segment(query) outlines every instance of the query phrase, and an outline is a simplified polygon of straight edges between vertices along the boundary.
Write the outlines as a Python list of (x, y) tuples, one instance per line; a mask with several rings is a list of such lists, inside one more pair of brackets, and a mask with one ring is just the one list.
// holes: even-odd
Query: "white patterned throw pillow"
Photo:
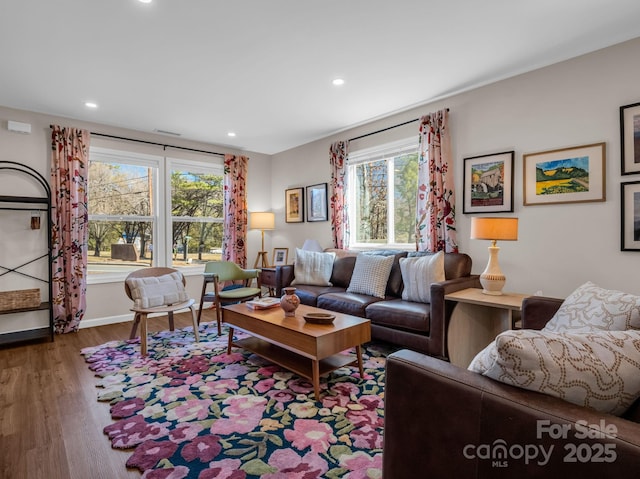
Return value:
[(127, 279), (134, 305), (138, 309), (143, 309), (178, 303), (186, 301), (189, 299), (183, 283), (181, 273), (177, 272), (174, 272), (161, 276), (134, 278)]
[(614, 290), (607, 290), (599, 287), (591, 282), (586, 282), (567, 297), (553, 317), (542, 330), (558, 332), (584, 332), (602, 330), (610, 331), (617, 330), (640, 329), (640, 297)]
[(600, 331), (577, 333), (562, 333), (528, 330), (510, 331), (502, 333), (484, 350), (475, 358), (469, 368), (503, 383), (561, 398), (574, 404), (617, 415), (623, 414), (640, 395), (640, 331)]
[(346, 292), (364, 294), (380, 298), (384, 298), (387, 284), (394, 261), (394, 256), (386, 256), (370, 254), (358, 254), (354, 267), (353, 273), (348, 287)]
[(404, 288), (402, 294), (402, 299), (406, 301), (430, 303), (430, 288), (432, 283), (437, 282), (445, 281), (444, 260), (444, 252), (440, 250), (437, 254), (406, 258), (400, 258), (399, 262), (401, 271)]
[(336, 255), (332, 252), (317, 252), (304, 250), (297, 248), (294, 266), (294, 279), (291, 283), (291, 285), (301, 284), (305, 285), (332, 286), (330, 281), (332, 273), (334, 260)]

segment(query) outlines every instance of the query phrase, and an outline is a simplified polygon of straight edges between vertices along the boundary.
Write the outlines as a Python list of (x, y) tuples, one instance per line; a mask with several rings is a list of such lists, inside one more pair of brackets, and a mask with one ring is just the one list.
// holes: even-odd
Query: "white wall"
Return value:
[[(226, 147), (182, 140), (102, 125), (18, 110), (0, 107), (0, 159), (7, 161), (15, 161), (33, 167), (48, 180), (50, 176), (51, 124), (58, 124), (62, 126), (83, 128), (100, 133), (223, 153), (244, 154), (249, 156), (249, 172), (247, 180), (247, 199), (249, 211), (269, 210), (271, 194), (269, 178), (271, 174), (271, 158), (267, 155), (230, 149)], [(130, 319), (131, 315), (128, 308), (132, 305), (125, 295), (122, 282), (101, 284), (89, 284), (87, 290), (87, 312), (81, 326), (96, 325), (117, 320)], [(94, 146), (170, 156), (189, 157), (190, 153), (185, 151), (168, 149), (166, 153), (159, 147), (130, 142), (116, 142), (93, 135), (91, 142)], [(20, 329), (13, 324), (21, 325), (32, 313), (4, 315), (0, 324), (0, 333)], [(260, 246), (260, 233), (256, 231), (248, 231), (248, 262), (252, 265)], [(202, 284), (201, 275), (187, 277), (187, 287), (192, 297), (199, 298)], [(31, 124), (31, 134), (21, 134), (8, 131), (7, 121), (16, 121)], [(11, 259), (11, 264), (19, 265), (22, 258), (31, 259), (29, 248), (30, 242), (24, 242), (27, 247), (10, 249), (16, 256)], [(6, 194), (8, 186), (0, 176), (0, 194)], [(5, 283), (0, 282), (0, 290), (21, 289), (21, 286), (13, 288)], [(269, 238), (265, 237), (265, 246), (269, 251), (271, 246)], [(32, 231), (26, 231), (29, 237), (33, 236)], [(2, 244), (2, 236), (0, 236), (0, 248)], [(42, 315), (46, 323), (46, 317)]]
[[(300, 247), (306, 237), (316, 237), (324, 247), (331, 246), (330, 223), (285, 224), (283, 218), (284, 189), (330, 181), (329, 146), (334, 140), (351, 138), (397, 124), (446, 107), (450, 108), (450, 128), (455, 163), (457, 224), (460, 250), (469, 254), (474, 262), (473, 273), (482, 273), (488, 258), (488, 242), (469, 239), (470, 215), (462, 215), (463, 158), (515, 149), (514, 213), (505, 215), (519, 217), (519, 241), (501, 243), (500, 262), (507, 279), (505, 290), (532, 294), (539, 291), (548, 296), (564, 297), (583, 282), (590, 280), (604, 287), (640, 294), (636, 273), (640, 267), (640, 252), (620, 252), (620, 182), (640, 180), (640, 175), (621, 177), (619, 107), (640, 101), (638, 82), (640, 75), (640, 38), (606, 49), (457, 95), (278, 154), (273, 156), (272, 199), (274, 211), (280, 211), (278, 229), (274, 234), (274, 245), (292, 248)], [(523, 206), (522, 154), (594, 143), (606, 141), (606, 202), (594, 203)], [(351, 143), (351, 150), (417, 134), (417, 122)]]
[[(487, 242), (469, 240), (470, 215), (462, 215), (462, 158), (513, 149), (516, 153), (514, 191), (515, 216), (520, 217), (520, 240), (501, 243), (500, 262), (508, 280), (506, 290), (528, 293), (542, 292), (546, 295), (563, 297), (588, 279), (604, 287), (640, 293), (635, 274), (640, 266), (640, 252), (620, 252), (620, 182), (639, 180), (640, 175), (620, 176), (619, 106), (640, 101), (640, 64), (636, 61), (640, 52), (640, 38), (616, 46), (425, 105), (270, 157), (249, 152), (248, 211), (272, 210), (276, 212), (276, 231), (265, 232), (265, 249), (271, 253), (273, 247), (289, 247), (291, 261), (296, 246), (300, 247), (306, 238), (317, 238), (324, 247), (332, 246), (330, 222), (289, 224), (284, 221), (284, 189), (330, 181), (328, 146), (335, 140), (351, 138), (406, 121), (445, 107), (449, 107), (457, 192), (458, 238), (461, 251), (470, 254), (474, 261), (474, 273), (480, 273), (488, 261)], [(607, 148), (606, 187), (608, 199), (604, 203), (522, 206), (522, 154), (605, 141)], [(242, 153), (210, 145), (0, 107), (0, 154), (3, 160), (17, 161), (33, 167), (48, 178), (50, 161), (50, 123), (79, 127), (110, 134), (221, 152)], [(86, 324), (99, 324), (101, 320), (128, 317), (129, 302), (125, 299), (121, 283), (89, 285)], [(417, 122), (351, 143), (352, 150), (417, 134)], [(248, 260), (251, 265), (260, 247), (260, 231), (248, 231)], [(7, 120), (31, 123), (32, 134), (23, 135), (7, 131)], [(200, 279), (188, 279), (188, 287), (194, 298), (199, 296)]]

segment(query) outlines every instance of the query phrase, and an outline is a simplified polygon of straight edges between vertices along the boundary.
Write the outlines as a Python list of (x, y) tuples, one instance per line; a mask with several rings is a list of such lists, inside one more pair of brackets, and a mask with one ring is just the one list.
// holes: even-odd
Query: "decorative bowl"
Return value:
[(335, 315), (328, 313), (307, 313), (303, 315), (306, 322), (316, 324), (329, 324), (333, 322), (335, 318)]

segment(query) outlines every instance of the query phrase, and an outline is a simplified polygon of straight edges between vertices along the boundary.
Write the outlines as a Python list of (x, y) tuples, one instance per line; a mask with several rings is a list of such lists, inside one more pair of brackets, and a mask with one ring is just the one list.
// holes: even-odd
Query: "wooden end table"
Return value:
[(523, 299), (531, 295), (516, 293), (505, 293), (501, 295), (487, 295), (477, 288), (469, 288), (445, 295), (445, 300), (457, 302), (451, 317), (447, 333), (447, 343), (450, 362), (458, 366), (466, 368), (477, 354), (496, 338), (498, 334), (514, 327), (514, 313), (521, 311)]
[[(236, 346), (252, 352), (312, 381), (316, 400), (319, 401), (320, 376), (337, 369), (357, 362), (361, 378), (364, 377), (361, 345), (371, 340), (370, 320), (345, 314), (330, 312), (336, 316), (333, 323), (324, 325), (307, 323), (302, 316), (310, 312), (328, 312), (321, 309), (304, 305), (299, 306), (294, 317), (284, 317), (284, 311), (279, 307), (265, 310), (253, 310), (245, 304), (235, 304), (221, 308), (223, 321), (229, 326), (229, 339), (227, 351), (230, 355), (232, 346)], [(251, 335), (247, 338), (233, 341), (234, 328)], [(352, 347), (356, 348), (356, 357), (340, 353)]]

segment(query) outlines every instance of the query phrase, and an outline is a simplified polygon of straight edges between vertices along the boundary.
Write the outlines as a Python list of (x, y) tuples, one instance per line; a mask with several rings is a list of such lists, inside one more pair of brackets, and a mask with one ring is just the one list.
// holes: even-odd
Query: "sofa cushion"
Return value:
[(640, 329), (640, 297), (614, 290), (607, 290), (599, 287), (590, 281), (579, 287), (567, 297), (555, 314), (542, 330), (558, 332), (584, 332), (602, 330), (612, 331), (617, 330)]
[(394, 256), (385, 256), (365, 254), (359, 254), (356, 259), (355, 265), (349, 286), (346, 292), (370, 295), (379, 298), (384, 298), (390, 273), (394, 260)]
[(317, 299), (317, 307), (360, 317), (365, 317), (365, 311), (368, 306), (380, 300), (380, 299), (372, 295), (342, 292), (330, 293), (320, 295)]
[(300, 285), (299, 284), (296, 288), (295, 294), (299, 297), (301, 304), (312, 306), (317, 306), (318, 298), (322, 295), (330, 293), (334, 293), (345, 292), (345, 288), (333, 286)]
[(331, 277), (331, 283), (335, 286), (341, 287), (346, 289), (349, 285), (352, 276), (357, 254), (353, 254), (353, 255), (337, 257), (336, 258), (333, 265), (333, 269)]
[(302, 250), (296, 247), (296, 254), (294, 266), (294, 278), (290, 285), (304, 284), (306, 285), (331, 286), (330, 280), (333, 268), (335, 253), (328, 253)]
[(182, 273), (178, 272), (173, 272), (166, 275), (135, 278), (131, 278), (126, 280), (131, 292), (131, 296), (134, 301), (134, 307), (140, 309), (156, 307), (183, 302), (189, 299), (183, 283)]
[(426, 303), (404, 301), (400, 299), (392, 299), (375, 302), (367, 306), (365, 310), (365, 317), (371, 320), (372, 324), (423, 334), (428, 334), (430, 329), (430, 305)]
[(444, 252), (441, 251), (433, 255), (420, 257), (402, 258), (399, 260), (404, 286), (402, 294), (402, 299), (408, 301), (430, 303), (430, 291), (431, 283), (444, 281), (445, 277), (444, 270)]
[(600, 331), (577, 333), (561, 333), (545, 331), (518, 330), (502, 332), (488, 348), (496, 350), (490, 353), (485, 349), (479, 354), (484, 362), (480, 368), (480, 361), (474, 360), (468, 368), (504, 383), (558, 397), (572, 403), (599, 411), (619, 415), (623, 414), (640, 395), (640, 331)]

